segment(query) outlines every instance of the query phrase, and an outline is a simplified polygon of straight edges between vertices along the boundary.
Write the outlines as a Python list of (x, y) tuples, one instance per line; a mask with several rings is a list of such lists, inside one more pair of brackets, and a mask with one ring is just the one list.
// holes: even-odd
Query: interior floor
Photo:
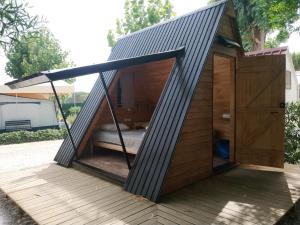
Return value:
[(215, 168), (229, 163), (229, 160), (222, 159), (221, 157), (215, 155), (213, 158), (213, 168)]
[[(125, 179), (127, 178), (129, 171), (126, 161), (122, 152), (104, 149), (96, 149), (93, 155), (85, 157), (79, 160), (82, 163), (87, 165), (98, 169), (103, 172)], [(133, 164), (134, 159), (135, 155), (128, 154), (131, 165)]]

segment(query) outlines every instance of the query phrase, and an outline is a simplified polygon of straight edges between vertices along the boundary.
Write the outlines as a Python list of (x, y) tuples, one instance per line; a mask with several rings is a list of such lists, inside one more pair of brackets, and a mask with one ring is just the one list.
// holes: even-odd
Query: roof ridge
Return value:
[(134, 32), (130, 33), (126, 35), (124, 35), (118, 38), (117, 41), (139, 33), (149, 29), (151, 29), (155, 27), (162, 26), (160, 25), (166, 24), (179, 19), (182, 18), (195, 14), (200, 12), (217, 6), (225, 3), (229, 1), (227, 0), (220, 0), (220, 1), (212, 3), (206, 6), (204, 6), (200, 8), (187, 13), (180, 16), (175, 17), (164, 21), (162, 21), (156, 24), (154, 24), (150, 26)]

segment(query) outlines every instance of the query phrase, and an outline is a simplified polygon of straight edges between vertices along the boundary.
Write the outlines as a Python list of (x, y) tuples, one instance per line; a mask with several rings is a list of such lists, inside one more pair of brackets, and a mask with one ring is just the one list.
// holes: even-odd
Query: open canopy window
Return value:
[(112, 70), (116, 70), (132, 66), (165, 59), (177, 57), (181, 57), (184, 53), (184, 47), (180, 47), (180, 48), (173, 50), (146, 55), (141, 56), (110, 61), (104, 63), (86, 66), (64, 69), (60, 70), (46, 71), (35, 74), (25, 77), (6, 83), (6, 85), (13, 89), (25, 87), (49, 82), (77, 77), (91, 74), (95, 73), (104, 72)]

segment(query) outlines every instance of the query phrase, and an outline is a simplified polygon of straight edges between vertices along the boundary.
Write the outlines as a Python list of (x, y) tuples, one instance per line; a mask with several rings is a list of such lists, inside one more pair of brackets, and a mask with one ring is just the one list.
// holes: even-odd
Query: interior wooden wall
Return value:
[[(134, 96), (133, 105), (128, 107), (124, 106), (117, 106), (117, 86), (112, 91), (111, 96), (117, 116), (119, 121), (126, 124), (132, 128), (135, 122), (149, 122), (153, 113), (162, 91), (165, 83), (170, 73), (172, 66), (174, 62), (174, 58), (166, 60), (150, 63), (125, 69), (120, 72), (120, 80), (125, 78), (125, 76), (130, 76), (130, 79), (132, 79), (133, 87), (127, 86), (121, 91), (125, 101), (132, 101), (132, 99), (126, 99), (132, 97), (125, 94), (133, 90)], [(108, 106), (106, 105), (100, 119), (98, 121), (97, 125), (99, 126), (104, 123), (112, 123), (113, 121)]]
[[(109, 92), (115, 108), (119, 122), (132, 126), (134, 122), (144, 122), (149, 121), (155, 108), (155, 106), (160, 96), (162, 90), (174, 63), (175, 59), (168, 59), (165, 60), (149, 63), (124, 69), (119, 71), (113, 81), (109, 89)], [(78, 152), (80, 156), (87, 150), (88, 153), (90, 136), (91, 137), (94, 129), (95, 129), (104, 123), (112, 123), (113, 121), (105, 98), (99, 107), (99, 108), (80, 145)], [(129, 108), (121, 107), (117, 107), (117, 85), (118, 81), (122, 76), (126, 76), (126, 74), (132, 75), (134, 79), (134, 89), (135, 95), (134, 106)], [(125, 90), (122, 92), (126, 94)]]
[(231, 83), (232, 70), (231, 67), (231, 60), (230, 58), (218, 55), (214, 55), (214, 61), (213, 84), (213, 126), (214, 134), (217, 138), (230, 140), (232, 130), (231, 123), (231, 119), (225, 119), (221, 116), (225, 113), (231, 113), (231, 88), (233, 87)]
[[(162, 190), (162, 194), (169, 193), (187, 185), (211, 175), (213, 170), (213, 129), (212, 125), (213, 111), (213, 82), (212, 78), (213, 68), (213, 55), (216, 53), (237, 57), (241, 54), (239, 50), (226, 48), (215, 43), (211, 50), (204, 70), (201, 75), (196, 91), (191, 104), (176, 147)], [(227, 10), (222, 19), (218, 33), (239, 42), (239, 37), (234, 26), (234, 12), (230, 1)]]

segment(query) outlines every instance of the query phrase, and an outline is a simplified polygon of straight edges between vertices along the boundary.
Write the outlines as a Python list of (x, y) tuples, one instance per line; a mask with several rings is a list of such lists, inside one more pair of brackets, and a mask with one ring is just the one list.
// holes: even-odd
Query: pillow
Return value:
[[(115, 125), (116, 124), (110, 123), (112, 124), (103, 124), (100, 126), (100, 130), (109, 131), (117, 131), (117, 129)], [(120, 123), (119, 124), (120, 130), (129, 130), (129, 128), (126, 124)]]

